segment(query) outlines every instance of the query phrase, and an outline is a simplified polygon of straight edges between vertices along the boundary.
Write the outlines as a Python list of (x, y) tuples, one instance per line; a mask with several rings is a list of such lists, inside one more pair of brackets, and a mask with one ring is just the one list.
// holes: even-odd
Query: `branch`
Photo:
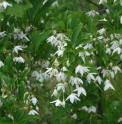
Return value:
[(99, 8), (99, 5), (95, 3), (91, 0), (86, 0), (95, 6)]
[(79, 0), (80, 3), (83, 10), (84, 12), (84, 7), (85, 9), (83, 1), (81, 0)]

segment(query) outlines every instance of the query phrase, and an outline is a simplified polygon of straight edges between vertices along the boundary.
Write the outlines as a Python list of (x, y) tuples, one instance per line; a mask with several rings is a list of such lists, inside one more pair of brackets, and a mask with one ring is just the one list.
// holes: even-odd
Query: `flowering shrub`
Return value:
[[(121, 92), (117, 87), (118, 83), (117, 77), (121, 74), (122, 48), (122, 19), (121, 0), (115, 0), (111, 2), (106, 0), (100, 0), (97, 4), (91, 1), (88, 1), (94, 6), (98, 7), (98, 9), (87, 11), (85, 10), (84, 5), (89, 4), (79, 0), (82, 10), (72, 11), (64, 11), (59, 7), (60, 1), (47, 0), (43, 1), (38, 0), (36, 1), (31, 0), (25, 1), (19, 0), (9, 1), (1, 1), (0, 8), (1, 13), (0, 16), (0, 58), (0, 81), (1, 79), (0, 88), (0, 124), (9, 124), (52, 123), (56, 124), (58, 120), (61, 123), (88, 123), (95, 124), (106, 123), (114, 124), (122, 122)], [(46, 101), (51, 103), (49, 113), (50, 118), (46, 120), (40, 108), (41, 104), (40, 98)], [(20, 7), (20, 15), (15, 12), (17, 7)], [(108, 97), (113, 93), (113, 98)], [(39, 93), (43, 91), (45, 96)], [(46, 108), (48, 106), (44, 105), (42, 106)], [(58, 12), (56, 8), (60, 8)], [(60, 117), (64, 117), (61, 120)]]

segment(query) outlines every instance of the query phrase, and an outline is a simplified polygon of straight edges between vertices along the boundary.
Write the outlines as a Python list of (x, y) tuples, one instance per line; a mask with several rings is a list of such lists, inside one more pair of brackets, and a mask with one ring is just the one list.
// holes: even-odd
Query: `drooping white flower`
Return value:
[(74, 83), (75, 85), (82, 84), (83, 84), (83, 82), (80, 78), (71, 76), (70, 78), (70, 82), (73, 87)]
[(122, 117), (117, 120), (119, 124), (121, 121), (122, 123)]
[(112, 69), (116, 75), (118, 70), (119, 71), (122, 73), (121, 69), (117, 66), (113, 66)]
[(47, 68), (47, 71), (44, 73), (48, 73), (50, 77), (52, 77), (58, 74), (59, 73), (57, 69), (53, 68)]
[(23, 63), (26, 61), (20, 56), (21, 57), (14, 57), (13, 60), (14, 62)]
[(62, 105), (65, 109), (65, 104), (66, 104), (64, 100), (62, 101)]
[(8, 6), (12, 7), (12, 4), (7, 3), (9, 2), (3, 1), (1, 5), (4, 7), (5, 10), (7, 7)]
[(54, 63), (53, 61), (54, 66), (57, 66), (55, 67), (59, 66), (59, 63), (57, 59), (55, 59)]
[(101, 29), (97, 31), (100, 35), (101, 35), (105, 33), (106, 29), (104, 28)]
[(37, 98), (33, 97), (35, 98), (32, 98), (31, 100), (34, 106), (35, 105), (36, 105), (38, 101)]
[(8, 114), (7, 117), (14, 121), (14, 117), (10, 114)]
[(27, 113), (30, 115), (39, 115), (39, 113), (35, 110), (31, 110)]
[(92, 113), (90, 112), (96, 113), (96, 107), (92, 106), (88, 108), (88, 113)]
[(88, 110), (89, 109), (85, 106), (84, 105), (81, 109), (87, 112)]
[(58, 99), (49, 103), (55, 103), (55, 106), (61, 106), (62, 104), (62, 102)]
[(119, 55), (122, 51), (122, 49), (120, 47), (116, 47), (118, 48), (114, 49), (113, 53), (117, 52)]
[(62, 90), (64, 93), (65, 91), (65, 84), (61, 83), (60, 83), (56, 85), (57, 87), (57, 91)]
[(88, 12), (87, 11), (86, 15), (94, 17), (97, 15), (99, 15), (99, 13), (94, 10), (92, 10)]
[(95, 79), (93, 75), (93, 74), (97, 74), (95, 73), (88, 73), (87, 78), (88, 83), (90, 83), (92, 79), (94, 82)]
[(52, 43), (50, 44), (55, 46), (55, 44), (57, 41), (56, 37), (52, 36), (50, 36), (47, 40), (47, 42), (48, 42)]
[(122, 15), (120, 18), (120, 24), (122, 24)]
[(83, 76), (84, 73), (89, 71), (88, 67), (89, 68), (90, 67), (81, 66), (83, 65), (79, 65), (75, 68), (75, 72), (77, 75), (78, 72)]
[(96, 80), (100, 85), (102, 81), (103, 83), (103, 81), (100, 76), (98, 76), (95, 78), (95, 82)]
[(4, 64), (0, 59), (0, 69), (3, 65), (4, 67)]
[(23, 1), (21, 0), (15, 0), (18, 4)]
[(4, 32), (0, 32), (0, 38), (4, 38), (2, 37), (6, 36), (6, 31), (2, 31)]
[(109, 80), (107, 78), (104, 83), (105, 87), (104, 85), (104, 91), (109, 90), (107, 89), (111, 89), (115, 90), (113, 86)]
[(78, 97), (82, 94), (84, 94), (86, 97), (86, 91), (83, 87), (79, 87), (77, 88), (73, 91), (77, 91)]
[(51, 96), (56, 96), (57, 98), (58, 92), (55, 88)]
[(57, 74), (56, 77), (56, 78), (58, 82), (63, 81), (64, 82), (65, 81), (67, 77), (66, 74), (65, 74), (62, 72), (61, 72)]
[(76, 119), (77, 119), (77, 114), (75, 114), (77, 113), (73, 114), (71, 118)]
[(107, 0), (100, 0), (99, 3), (100, 4), (105, 3), (103, 2), (107, 3)]
[(80, 100), (77, 96), (77, 94), (73, 93), (71, 93), (67, 98), (66, 100), (70, 99), (70, 101), (73, 105), (74, 101), (78, 100), (79, 102)]
[(19, 45), (17, 46), (15, 46), (13, 50), (13, 52), (14, 52), (18, 54), (18, 51), (22, 51), (23, 49), (23, 47)]

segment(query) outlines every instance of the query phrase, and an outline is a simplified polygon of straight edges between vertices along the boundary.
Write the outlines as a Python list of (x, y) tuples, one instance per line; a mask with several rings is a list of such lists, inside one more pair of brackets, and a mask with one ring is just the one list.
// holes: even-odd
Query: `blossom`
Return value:
[(95, 79), (93, 75), (93, 74), (97, 74), (95, 73), (88, 73), (87, 78), (88, 83), (90, 83), (92, 78), (93, 82)]
[(55, 106), (61, 106), (62, 104), (62, 102), (58, 99), (49, 103), (55, 103)]
[(94, 10), (92, 10), (88, 12), (87, 11), (86, 15), (94, 17), (97, 15), (99, 15), (99, 13)]
[(9, 114), (6, 116), (12, 120), (14, 120), (14, 117), (10, 114)]
[(34, 110), (31, 110), (27, 113), (30, 115), (37, 115), (35, 114), (39, 115), (39, 113), (38, 112)]
[(13, 52), (17, 53), (17, 55), (19, 50), (22, 51), (23, 49), (23, 47), (19, 45), (17, 46), (15, 46), (13, 50)]
[(83, 76), (84, 73), (89, 71), (89, 69), (88, 68), (90, 67), (85, 67), (85, 66), (78, 65), (75, 69), (75, 70), (76, 75), (78, 72)]
[(15, 0), (18, 4), (23, 1), (21, 0)]
[(121, 121), (122, 123), (122, 117), (117, 120), (119, 124)]
[(56, 78), (58, 82), (63, 81), (64, 82), (66, 80), (67, 76), (62, 72), (61, 72), (57, 74), (56, 77)]
[(15, 62), (24, 63), (25, 61), (21, 56), (19, 57), (14, 57), (13, 60)]
[(4, 64), (0, 59), (0, 69), (3, 65), (4, 67)]
[(67, 98), (66, 100), (70, 99), (70, 101), (73, 105), (74, 101), (78, 100), (79, 102), (80, 100), (77, 96), (77, 94), (73, 93), (71, 93)]
[(105, 91), (109, 89), (111, 89), (115, 90), (113, 86), (109, 80), (107, 80), (109, 79), (105, 80), (104, 85), (105, 83), (104, 90)]
[(33, 97), (35, 98), (32, 98), (31, 100), (34, 106), (35, 105), (36, 105), (38, 101), (37, 98)]
[(104, 28), (101, 29), (97, 31), (101, 36), (104, 32), (105, 34), (106, 29)]
[(102, 81), (103, 83), (103, 81), (100, 76), (98, 76), (95, 78), (95, 82), (96, 80), (100, 85)]
[(72, 87), (75, 83), (77, 85), (81, 83), (82, 85), (83, 83), (83, 82), (80, 78), (71, 76), (70, 78), (70, 82), (72, 85)]
[(86, 97), (86, 91), (83, 87), (79, 87), (77, 88), (73, 91), (77, 91), (78, 97), (82, 94), (81, 93), (85, 95)]
[(76, 119), (77, 119), (77, 114), (75, 114), (77, 113), (73, 114), (71, 118)]
[(120, 18), (120, 24), (122, 24), (122, 15)]
[(92, 113), (90, 112), (96, 113), (96, 107), (92, 106), (88, 108), (88, 113)]
[(5, 10), (7, 7), (7, 6), (11, 6), (12, 8), (12, 4), (7, 3), (9, 2), (3, 1), (1, 4), (1, 6), (3, 6)]
[(50, 44), (55, 46), (55, 44), (57, 41), (56, 37), (52, 36), (50, 36), (47, 40), (47, 42), (48, 42), (52, 43)]
[(61, 90), (61, 88), (64, 93), (65, 91), (65, 84), (61, 83), (60, 83), (58, 84), (57, 85), (57, 91)]
[(99, 3), (100, 4), (105, 3), (103, 2), (107, 3), (107, 0), (100, 0)]
[(122, 49), (120, 47), (116, 47), (118, 48), (114, 49), (113, 53), (117, 52), (119, 55), (122, 51)]
[(89, 109), (85, 106), (84, 105), (81, 109), (87, 112), (88, 110)]
[(122, 73), (121, 69), (117, 66), (113, 66), (112, 69), (116, 75), (117, 71), (120, 71)]
[(58, 70), (54, 68), (47, 68), (47, 71), (44, 73), (48, 73), (50, 77), (54, 76), (58, 74)]
[(3, 105), (3, 103), (0, 99), (0, 107), (4, 106)]
[(58, 92), (55, 88), (51, 96), (57, 96), (58, 94)]
[(0, 32), (0, 38), (4, 38), (2, 37), (6, 36), (6, 31), (2, 31), (4, 32)]

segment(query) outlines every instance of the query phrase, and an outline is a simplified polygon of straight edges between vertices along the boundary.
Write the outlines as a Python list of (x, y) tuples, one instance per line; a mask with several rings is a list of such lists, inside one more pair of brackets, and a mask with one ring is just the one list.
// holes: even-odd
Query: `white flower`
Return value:
[(120, 4), (122, 7), (122, 0), (120, 0)]
[(82, 85), (83, 83), (83, 82), (80, 78), (71, 76), (70, 78), (70, 82), (72, 85), (72, 87), (75, 83), (77, 85), (81, 83)]
[(51, 96), (56, 96), (57, 98), (58, 92), (55, 88)]
[(96, 80), (100, 85), (102, 81), (103, 83), (103, 81), (100, 76), (98, 76), (95, 78), (95, 82)]
[(105, 91), (109, 89), (111, 89), (115, 90), (110, 81), (107, 79), (106, 81), (105, 79), (104, 85), (105, 83), (104, 90)]
[(12, 4), (7, 3), (9, 2), (4, 1), (3, 0), (2, 5), (6, 10), (7, 6), (11, 6), (12, 8)]
[(25, 61), (21, 56), (19, 57), (14, 57), (13, 60), (15, 62), (24, 63)]
[(0, 107), (4, 106), (3, 105), (3, 103), (0, 99)]
[(6, 31), (2, 31), (4, 32), (0, 32), (0, 38), (4, 38), (2, 37), (6, 36)]
[(120, 47), (116, 47), (118, 48), (114, 49), (113, 53), (117, 52), (119, 55), (122, 51), (122, 49)]
[(122, 15), (120, 18), (120, 24), (122, 24)]
[(90, 83), (92, 78), (93, 82), (95, 79), (93, 75), (93, 74), (97, 74), (95, 73), (88, 73), (87, 78), (88, 83)]
[(10, 114), (9, 114), (6, 116), (12, 120), (14, 120), (13, 116)]
[(64, 93), (65, 91), (65, 84), (61, 83), (57, 84), (57, 91), (62, 90)]
[(66, 100), (70, 99), (70, 101), (73, 105), (74, 101), (78, 100), (79, 102), (80, 100), (77, 96), (77, 94), (73, 93), (71, 93), (67, 98)]
[(27, 113), (30, 115), (37, 115), (35, 114), (39, 115), (39, 113), (38, 112), (34, 110), (31, 110)]
[(61, 106), (62, 104), (62, 102), (58, 99), (49, 103), (55, 103), (55, 106)]
[(104, 77), (108, 75), (108, 70), (104, 69), (103, 69), (101, 73), (103, 74), (103, 78)]
[(21, 0), (15, 0), (18, 4), (23, 1)]
[(81, 109), (87, 112), (88, 110), (89, 109), (85, 106), (84, 105)]
[(53, 61), (54, 66), (57, 66), (55, 67), (59, 66), (59, 63), (57, 59), (55, 59), (54, 63)]
[(88, 68), (90, 67), (85, 67), (85, 66), (78, 65), (75, 69), (75, 70), (76, 75), (78, 72), (83, 76), (84, 73), (89, 71), (89, 69)]
[(117, 120), (119, 124), (121, 121), (122, 123), (122, 117)]
[(0, 62), (0, 69), (3, 65), (4, 67), (4, 64), (1, 60)]
[(94, 10), (92, 10), (88, 12), (87, 11), (86, 15), (94, 17), (97, 15), (99, 15), (99, 13)]
[(71, 118), (76, 119), (77, 119), (77, 114), (75, 114), (77, 113), (73, 114)]
[(23, 49), (23, 47), (19, 45), (20, 46), (15, 46), (13, 50), (13, 52), (17, 53), (17, 55), (19, 50), (22, 51)]
[(61, 72), (57, 74), (56, 77), (56, 78), (58, 82), (63, 81), (64, 82), (66, 80), (67, 76), (62, 72)]
[(85, 95), (86, 97), (86, 91), (83, 87), (79, 87), (77, 88), (73, 91), (77, 91), (78, 97), (82, 94), (81, 93)]
[(23, 33), (23, 31), (21, 31), (21, 33), (18, 34), (18, 37), (21, 39), (25, 38), (27, 42), (28, 41), (31, 41), (25, 36), (27, 35)]
[(64, 99), (61, 105), (65, 108), (65, 102)]
[(99, 3), (100, 4), (105, 3), (103, 2), (107, 3), (107, 0), (100, 0)]
[(47, 68), (47, 71), (44, 73), (48, 73), (50, 77), (57, 75), (59, 73), (57, 69), (53, 68)]
[(88, 113), (92, 113), (90, 112), (96, 113), (96, 107), (92, 106), (88, 108)]
[(116, 75), (117, 71), (120, 71), (122, 73), (121, 69), (117, 66), (113, 66), (112, 69)]
[(97, 31), (101, 36), (104, 32), (105, 34), (106, 29), (104, 28), (101, 29)]
[(55, 47), (55, 42), (56, 44), (57, 40), (54, 36), (50, 36), (47, 40), (47, 42), (50, 42), (52, 46), (53, 44)]
[(37, 98), (33, 97), (35, 98), (32, 98), (31, 100), (34, 106), (35, 105), (36, 105), (38, 101)]

